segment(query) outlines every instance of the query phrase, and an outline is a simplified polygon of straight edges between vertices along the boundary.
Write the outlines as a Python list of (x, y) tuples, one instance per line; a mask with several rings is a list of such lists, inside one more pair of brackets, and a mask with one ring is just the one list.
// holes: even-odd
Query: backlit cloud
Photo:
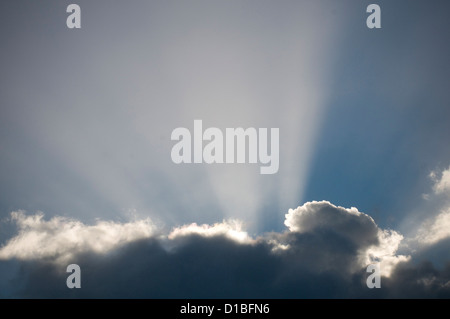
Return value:
[(404, 236), (393, 230), (386, 230), (380, 229), (369, 215), (359, 212), (357, 208), (345, 208), (334, 205), (326, 201), (321, 202), (308, 202), (294, 210), (291, 208), (286, 216), (285, 225), (293, 232), (303, 233), (328, 230), (334, 232), (347, 239), (358, 249), (359, 255), (359, 265), (362, 267), (374, 262), (381, 262), (382, 265), (381, 270), (384, 276), (389, 276), (392, 270), (398, 262), (407, 261), (409, 257), (401, 255), (396, 255), (397, 250)]
[(445, 194), (450, 195), (450, 166), (449, 168), (439, 173), (440, 172), (433, 171), (430, 173), (430, 177), (434, 182), (434, 184), (433, 189), (436, 194)]
[(247, 232), (243, 231), (243, 223), (237, 220), (230, 220), (228, 221), (224, 221), (221, 223), (216, 223), (212, 225), (202, 224), (204, 225), (198, 225), (195, 223), (174, 228), (168, 236), (169, 239), (174, 239), (178, 237), (193, 235), (197, 235), (205, 237), (223, 236), (241, 243), (249, 243), (253, 241), (249, 236)]
[(76, 220), (62, 217), (54, 217), (46, 221), (42, 213), (34, 215), (26, 215), (20, 211), (11, 213), (11, 220), (16, 223), (19, 233), (0, 248), (0, 259), (9, 259), (14, 258), (22, 260), (50, 260), (60, 262), (66, 262), (78, 254), (91, 251), (95, 253), (102, 254), (130, 242), (145, 238), (148, 238), (154, 235), (155, 228), (149, 219), (125, 223), (124, 224), (105, 221), (99, 221), (94, 225), (86, 225)]
[[(189, 224), (176, 227), (169, 232), (158, 229), (149, 219), (122, 223), (117, 222), (97, 221), (93, 226), (71, 219), (56, 216), (46, 221), (43, 214), (27, 215), (23, 212), (13, 212), (11, 220), (17, 225), (18, 234), (7, 242), (0, 250), (1, 263), (17, 260), (22, 270), (16, 280), (22, 283), (10, 291), (13, 296), (36, 297), (68, 296), (69, 291), (59, 282), (64, 282), (66, 265), (70, 263), (78, 263), (83, 270), (83, 288), (76, 293), (81, 297), (172, 297), (184, 298), (195, 297), (313, 297), (363, 296), (369, 293), (365, 285), (366, 269), (369, 263), (379, 262), (383, 278), (392, 286), (397, 286), (398, 267), (409, 262), (412, 257), (398, 254), (397, 250), (404, 237), (399, 232), (379, 228), (371, 217), (355, 208), (343, 208), (326, 201), (308, 202), (298, 208), (289, 210), (285, 222), (287, 229), (281, 232), (272, 232), (253, 237), (246, 232), (244, 224), (236, 220), (228, 220), (210, 225)], [(446, 279), (445, 274), (439, 281)]]
[(425, 221), (421, 227), (418, 232), (417, 240), (421, 243), (426, 245), (433, 244), (450, 237), (450, 208), (449, 208), (438, 215)]
[(424, 220), (417, 231), (417, 235), (415, 239), (420, 245), (430, 245), (435, 244), (450, 237), (450, 204), (448, 201), (450, 198), (450, 167), (442, 171), (433, 171), (429, 174), (434, 184), (433, 187), (434, 194), (427, 196), (428, 200), (432, 199), (438, 206), (437, 210), (438, 214), (433, 214)]

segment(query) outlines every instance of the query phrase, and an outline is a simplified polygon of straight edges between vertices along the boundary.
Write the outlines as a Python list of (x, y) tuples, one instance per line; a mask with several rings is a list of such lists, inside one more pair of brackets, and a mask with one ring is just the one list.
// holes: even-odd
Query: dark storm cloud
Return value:
[[(439, 271), (428, 262), (416, 266), (410, 263), (399, 264), (390, 278), (382, 277), (382, 289), (368, 289), (365, 284), (368, 273), (362, 268), (355, 273), (348, 275), (346, 267), (354, 261), (350, 247), (344, 248), (332, 237), (328, 242), (333, 244), (326, 245), (316, 238), (296, 237), (299, 245), (296, 249), (287, 253), (274, 254), (268, 244), (242, 245), (221, 236), (209, 238), (194, 235), (186, 239), (184, 245), (172, 252), (167, 252), (156, 240), (145, 240), (132, 243), (108, 256), (99, 256), (91, 254), (79, 255), (76, 259), (82, 270), (82, 288), (70, 290), (64, 285), (67, 275), (63, 266), (35, 261), (26, 262), (21, 265), (21, 271), (14, 281), (19, 287), (12, 296), (32, 298), (179, 298), (336, 298), (383, 297), (394, 298), (417, 297), (450, 297), (450, 265)], [(323, 266), (317, 269), (313, 268), (314, 258), (319, 264), (334, 263), (333, 269), (323, 270)], [(322, 253), (326, 258), (318, 258), (319, 253), (311, 255), (312, 250), (320, 251), (323, 247)]]
[[(128, 223), (126, 228), (121, 224), (100, 222), (96, 225), (88, 226), (72, 220), (45, 220), (22, 217), (20, 233), (0, 249), (1, 269), (9, 269), (10, 279), (0, 278), (4, 284), (2, 291), (4, 297), (49, 298), (262, 298), (308, 298), (379, 297), (450, 297), (449, 266), (439, 268), (425, 261), (403, 258), (395, 253), (400, 240), (394, 231), (387, 234), (377, 226), (370, 217), (354, 208), (350, 209), (335, 206), (328, 202), (309, 202), (286, 214), (287, 231), (280, 233), (269, 233), (254, 239), (246, 233), (238, 222), (228, 221), (211, 225), (185, 225), (172, 230), (169, 235), (163, 236), (148, 223)], [(393, 270), (382, 276), (382, 289), (369, 289), (366, 285), (366, 260), (376, 258), (393, 266)], [(66, 268), (71, 262), (81, 266), (81, 289), (67, 289), (66, 284)], [(31, 247), (47, 241), (47, 232), (59, 239), (50, 254), (43, 246), (40, 254), (20, 253), (26, 249), (24, 238)], [(80, 250), (78, 242), (81, 234), (90, 239)], [(61, 242), (61, 235), (71, 230), (71, 239)], [(122, 240), (112, 241), (112, 234), (121, 234)], [(130, 238), (128, 233), (135, 233), (139, 228), (141, 233)], [(391, 256), (376, 255), (377, 250), (381, 254), (391, 251)], [(61, 234), (55, 231), (65, 225), (65, 230)], [(425, 249), (431, 252), (435, 244)]]
[[(424, 261), (416, 265), (410, 262), (410, 263), (399, 264), (390, 278), (385, 279), (382, 285), (384, 288), (381, 295), (386, 298), (450, 298), (450, 263), (447, 263), (446, 266), (440, 269), (435, 267), (430, 261)], [(447, 252), (450, 247), (450, 246), (447, 246)]]
[(77, 290), (69, 290), (65, 284), (66, 275), (64, 267), (49, 263), (27, 262), (22, 265), (21, 274), (24, 279), (23, 288), (16, 292), (15, 296), (36, 298), (37, 297), (77, 297), (172, 298), (265, 298), (338, 297), (343, 295), (344, 291), (351, 283), (348, 279), (332, 271), (317, 272), (307, 265), (303, 265), (301, 260), (307, 256), (294, 254), (273, 254), (268, 246), (262, 243), (255, 245), (242, 245), (223, 237), (205, 238), (195, 235), (187, 239), (183, 246), (172, 252), (167, 252), (156, 241), (148, 240), (133, 243), (121, 249), (113, 256), (101, 257), (90, 255), (77, 256), (77, 260), (82, 270), (82, 288)]

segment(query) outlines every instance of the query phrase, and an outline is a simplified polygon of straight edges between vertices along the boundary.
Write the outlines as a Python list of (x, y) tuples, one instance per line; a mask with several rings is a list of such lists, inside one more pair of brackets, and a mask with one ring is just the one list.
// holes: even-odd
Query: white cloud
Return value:
[[(335, 226), (345, 223), (345, 219), (353, 218), (350, 216), (358, 217), (362, 214), (357, 209), (353, 207), (349, 209), (334, 205), (327, 201), (311, 201), (313, 202), (308, 202), (301, 206), (295, 209), (289, 209), (289, 213), (284, 216), (286, 217), (285, 224), (289, 229), (290, 231), (297, 232), (306, 232), (328, 225), (332, 224)], [(372, 220), (370, 216), (363, 214)]]
[(86, 225), (78, 221), (62, 217), (55, 217), (47, 221), (43, 217), (42, 213), (26, 216), (23, 212), (20, 211), (11, 213), (12, 220), (17, 224), (19, 230), (19, 234), (7, 242), (7, 244), (0, 248), (0, 259), (8, 259), (15, 258), (23, 260), (38, 259), (49, 259), (58, 262), (65, 262), (80, 253), (90, 251), (102, 254), (127, 243), (140, 239), (151, 237), (155, 232), (155, 228), (151, 222), (147, 219), (123, 224), (119, 223), (104, 221), (99, 221), (94, 225)]
[(384, 230), (378, 229), (378, 244), (370, 246), (361, 256), (362, 257), (361, 261), (362, 265), (366, 265), (370, 263), (374, 263), (379, 262), (381, 266), (380, 269), (382, 275), (388, 277), (392, 274), (392, 272), (397, 264), (401, 262), (405, 262), (410, 260), (411, 256), (399, 255), (396, 254), (399, 247), (404, 237), (399, 233), (395, 231), (391, 230)]
[[(158, 233), (155, 226), (149, 219), (139, 220), (133, 222), (123, 223), (104, 221), (99, 221), (94, 225), (86, 225), (77, 220), (60, 217), (55, 217), (47, 221), (42, 213), (31, 215), (26, 215), (21, 211), (11, 213), (11, 220), (16, 223), (19, 231), (18, 235), (8, 241), (0, 250), (0, 259), (6, 260), (14, 258), (22, 260), (47, 259), (56, 262), (66, 262), (80, 253), (91, 252), (102, 254), (126, 244), (141, 239), (155, 237)], [(198, 225), (194, 223), (174, 228), (166, 238), (173, 240), (191, 235), (198, 235), (208, 238), (216, 236), (223, 236), (240, 243), (251, 243), (255, 242), (243, 228), (242, 222), (235, 220), (228, 220), (211, 225)], [(159, 239), (166, 237), (162, 235)]]
[(413, 236), (411, 236), (411, 243), (418, 245), (420, 247), (433, 245), (450, 237), (450, 205), (448, 201), (450, 198), (450, 167), (442, 171), (432, 171), (429, 176), (433, 182), (433, 189), (434, 195), (444, 195), (439, 197), (427, 195), (427, 200), (432, 199), (434, 204), (435, 204), (439, 207), (437, 216), (434, 214), (423, 221), (418, 228)]
[(199, 235), (205, 237), (224, 236), (228, 238), (236, 241), (240, 243), (250, 243), (254, 241), (248, 234), (247, 232), (243, 231), (243, 225), (241, 221), (235, 220), (228, 220), (221, 223), (216, 223), (212, 225), (202, 224), (204, 225), (198, 225), (195, 223), (188, 225), (184, 225), (180, 227), (174, 228), (168, 236), (169, 239), (174, 239), (178, 237), (182, 237), (192, 235)]
[(450, 237), (450, 208), (445, 209), (438, 215), (425, 221), (419, 229), (417, 237), (418, 242), (422, 244), (429, 245), (434, 244), (442, 240)]
[[(446, 194), (450, 195), (450, 166), (449, 168), (443, 171), (439, 174), (433, 170), (430, 174), (430, 178), (434, 181), (434, 184), (433, 189), (436, 194)], [(438, 178), (438, 175), (440, 175), (440, 178)]]
[(295, 209), (290, 209), (286, 215), (285, 224), (291, 232), (305, 233), (312, 232), (323, 229), (331, 229), (335, 232), (339, 233), (353, 242), (358, 242), (363, 245), (374, 243), (377, 230), (377, 226), (374, 221), (369, 215), (359, 212), (357, 208), (345, 208), (334, 205), (327, 201), (311, 201)]

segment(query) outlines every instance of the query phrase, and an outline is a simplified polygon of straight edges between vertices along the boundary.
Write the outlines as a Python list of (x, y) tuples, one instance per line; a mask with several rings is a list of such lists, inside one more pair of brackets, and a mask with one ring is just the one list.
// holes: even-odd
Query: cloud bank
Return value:
[(47, 221), (43, 219), (44, 215), (41, 213), (34, 215), (27, 216), (22, 211), (11, 213), (11, 220), (17, 225), (19, 232), (17, 236), (13, 238), (4, 246), (0, 250), (0, 259), (8, 259), (15, 258), (21, 260), (47, 260), (59, 263), (64, 263), (73, 258), (78, 254), (90, 251), (99, 254), (104, 254), (111, 250), (130, 242), (145, 238), (148, 238), (154, 235), (155, 228), (149, 219), (126, 223), (121, 224), (112, 222), (103, 221), (99, 221), (94, 225), (85, 225), (77, 220), (60, 217), (54, 217)]
[[(404, 255), (397, 253), (404, 236), (393, 230), (381, 229), (371, 217), (355, 208), (343, 208), (326, 201), (312, 201), (286, 213), (286, 231), (268, 233), (255, 237), (250, 236), (239, 221), (229, 220), (210, 225), (189, 224), (177, 227), (166, 233), (147, 220), (124, 223), (99, 221), (94, 225), (87, 225), (75, 220), (58, 217), (46, 221), (42, 214), (26, 215), (22, 212), (12, 213), (11, 221), (17, 225), (19, 233), (0, 248), (0, 266), (4, 267), (13, 261), (18, 270), (2, 290), (5, 297), (49, 298), (72, 297), (95, 298), (291, 298), (450, 297), (450, 264), (439, 270), (428, 262), (417, 263), (413, 255)], [(367, 266), (375, 261), (380, 263), (382, 275), (382, 289), (370, 289), (366, 287)], [(70, 290), (64, 284), (68, 275), (65, 271), (69, 263), (79, 264), (82, 271), (82, 288)], [(444, 236), (429, 241), (427, 250), (432, 250)]]

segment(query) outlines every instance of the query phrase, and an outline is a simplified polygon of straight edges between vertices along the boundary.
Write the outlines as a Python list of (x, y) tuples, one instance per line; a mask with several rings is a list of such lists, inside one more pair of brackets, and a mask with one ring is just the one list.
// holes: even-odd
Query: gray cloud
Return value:
[[(137, 236), (111, 242), (109, 246), (101, 251), (93, 249), (96, 242), (103, 243), (110, 234), (108, 227), (117, 230), (124, 226), (119, 223), (99, 223), (90, 227), (72, 220), (56, 219), (60, 226), (77, 224), (78, 230), (73, 236), (86, 236), (95, 241), (90, 245), (84, 245), (74, 250), (74, 240), (62, 241), (59, 237), (57, 245), (60, 252), (53, 257), (35, 255), (26, 259), (16, 244), (25, 238), (30, 246), (38, 244), (55, 232), (49, 225), (55, 224), (54, 218), (47, 221), (33, 217), (24, 217), (28, 222), (28, 228), (24, 228), (0, 249), (1, 267), (9, 267), (14, 284), (4, 285), (4, 294), (9, 297), (36, 297), (57, 298), (61, 297), (112, 298), (327, 298), (339, 297), (417, 297), (450, 296), (449, 266), (438, 268), (422, 260), (399, 255), (395, 252), (402, 238), (398, 233), (380, 229), (370, 216), (360, 212), (355, 208), (348, 209), (336, 206), (328, 202), (308, 202), (287, 214), (285, 222), (289, 229), (283, 232), (269, 233), (254, 238), (248, 234), (241, 223), (231, 220), (211, 225), (190, 224), (175, 228), (165, 234), (161, 230)], [(382, 289), (367, 289), (365, 282), (367, 277), (366, 266), (375, 260), (382, 262), (380, 266), (389, 265), (389, 271), (382, 276)], [(64, 271), (68, 263), (78, 263), (82, 270), (82, 288), (71, 290), (66, 287), (65, 280), (68, 274)], [(129, 223), (127, 228), (137, 227), (138, 223)], [(98, 225), (104, 225), (103, 231), (98, 231)], [(14, 253), (4, 254), (15, 247)], [(431, 250), (437, 245), (430, 245), (427, 250)], [(34, 233), (34, 241), (28, 234)], [(60, 255), (69, 257), (61, 260)]]

